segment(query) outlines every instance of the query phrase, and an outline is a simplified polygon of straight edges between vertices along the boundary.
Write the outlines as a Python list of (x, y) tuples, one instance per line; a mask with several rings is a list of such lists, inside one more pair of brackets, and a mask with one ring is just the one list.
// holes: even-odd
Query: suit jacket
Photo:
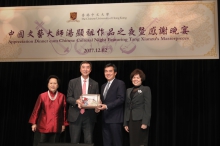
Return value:
[(124, 126), (127, 126), (130, 118), (130, 111), (132, 115), (132, 120), (142, 120), (142, 124), (144, 124), (150, 126), (151, 112), (151, 91), (149, 87), (147, 86), (142, 86), (142, 84), (139, 88), (139, 89), (134, 95), (133, 99), (131, 101), (130, 95), (133, 88), (128, 88), (126, 92), (125, 110), (124, 121)]
[(66, 99), (65, 95), (59, 92), (58, 93), (57, 98), (53, 101), (49, 98), (48, 93), (49, 92), (44, 92), (39, 95), (37, 100), (33, 111), (29, 120), (29, 123), (33, 124), (37, 124), (37, 131), (41, 132), (42, 133), (49, 133), (51, 132), (56, 133), (60, 133), (61, 131), (62, 125), (68, 125), (68, 123), (66, 119)]
[[(80, 108), (79, 110), (77, 103), (76, 105), (76, 100), (79, 99), (82, 94), (82, 88), (81, 77), (80, 77), (73, 79), (69, 81), (69, 83), (67, 93), (67, 103), (69, 104), (68, 115), (68, 120), (69, 122), (73, 122), (76, 121), (80, 113)], [(90, 78), (89, 79), (88, 94), (99, 94), (99, 86), (97, 82)], [(84, 114), (89, 117), (94, 122), (96, 122), (96, 114), (94, 109), (87, 109)]]
[(103, 111), (103, 116), (102, 114), (103, 120), (107, 123), (123, 123), (123, 115), (124, 107), (125, 95), (126, 89), (125, 84), (123, 81), (116, 79), (114, 79), (106, 95), (106, 97), (104, 100), (103, 94), (105, 87), (107, 83), (103, 84), (101, 88), (101, 99), (103, 104), (106, 104), (108, 109)]

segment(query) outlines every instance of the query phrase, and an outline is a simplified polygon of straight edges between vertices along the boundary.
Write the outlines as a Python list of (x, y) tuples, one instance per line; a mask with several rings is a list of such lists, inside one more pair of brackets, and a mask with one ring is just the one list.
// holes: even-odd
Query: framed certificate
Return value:
[(97, 107), (100, 102), (100, 94), (82, 94), (80, 97), (82, 104), (83, 102), (82, 108), (87, 109), (91, 109)]

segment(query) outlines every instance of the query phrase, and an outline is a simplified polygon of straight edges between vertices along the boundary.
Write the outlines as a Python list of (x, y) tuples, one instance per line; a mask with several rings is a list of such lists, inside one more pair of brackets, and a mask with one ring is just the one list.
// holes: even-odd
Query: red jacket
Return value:
[(33, 124), (37, 124), (37, 131), (41, 132), (42, 133), (60, 133), (62, 128), (62, 125), (68, 125), (68, 123), (66, 117), (66, 100), (65, 95), (59, 92), (58, 93), (57, 97), (55, 100), (51, 100), (48, 95), (48, 92), (45, 92), (40, 94), (37, 100), (33, 111), (29, 120), (29, 123)]

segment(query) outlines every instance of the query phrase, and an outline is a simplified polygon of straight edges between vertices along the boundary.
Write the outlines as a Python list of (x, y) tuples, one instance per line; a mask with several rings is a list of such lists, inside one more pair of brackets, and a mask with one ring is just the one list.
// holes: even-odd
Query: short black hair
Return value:
[(50, 75), (47, 80), (47, 84), (48, 84), (51, 78), (55, 78), (57, 81), (58, 85), (60, 85), (60, 80), (58, 76), (54, 75)]
[(83, 63), (84, 64), (90, 64), (91, 71), (92, 69), (92, 63), (89, 61), (82, 61), (80, 64), (80, 69)]
[(114, 72), (117, 72), (117, 66), (116, 68), (115, 64), (111, 63), (109, 63), (105, 65), (104, 69), (105, 71), (105, 68), (109, 67), (113, 67), (114, 68)]

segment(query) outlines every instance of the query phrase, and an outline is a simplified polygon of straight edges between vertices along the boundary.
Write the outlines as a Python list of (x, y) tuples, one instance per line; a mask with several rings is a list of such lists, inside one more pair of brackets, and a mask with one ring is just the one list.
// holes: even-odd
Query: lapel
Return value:
[[(133, 99), (134, 99), (138, 96), (142, 94), (143, 93), (139, 93), (138, 90), (134, 95)], [(142, 85), (137, 89), (139, 90), (143, 91), (142, 90), (143, 85)], [(133, 89), (133, 88), (132, 87), (132, 89)]]
[(129, 88), (127, 91), (127, 96), (128, 94), (127, 98), (128, 96), (128, 101), (131, 101), (130, 95), (132, 90), (133, 90), (133, 88)]
[[(117, 81), (116, 80), (118, 79), (115, 78), (112, 83), (111, 83), (109, 88), (108, 91), (109, 91), (113, 88), (115, 88), (113, 87), (117, 85), (115, 85)], [(107, 83), (106, 82), (106, 84), (107, 84)], [(108, 95), (108, 92), (107, 93)]]
[(92, 89), (92, 84), (93, 86), (92, 82), (93, 83), (91, 79), (89, 78), (88, 93), (89, 94), (90, 94)]
[(80, 95), (82, 94), (82, 88), (81, 77), (79, 77), (76, 82), (76, 88)]
[[(115, 78), (112, 83), (111, 83), (107, 93), (106, 96), (106, 98), (104, 99), (106, 99), (111, 91), (111, 89), (115, 86), (116, 82), (116, 78)], [(102, 94), (104, 94), (105, 86), (106, 88), (107, 83), (105, 83)]]
[(102, 87), (101, 92), (103, 95), (105, 87), (107, 83), (104, 83)]
[(103, 94), (104, 94), (104, 90), (107, 83), (104, 83), (101, 88), (101, 99), (104, 101), (105, 100)]

